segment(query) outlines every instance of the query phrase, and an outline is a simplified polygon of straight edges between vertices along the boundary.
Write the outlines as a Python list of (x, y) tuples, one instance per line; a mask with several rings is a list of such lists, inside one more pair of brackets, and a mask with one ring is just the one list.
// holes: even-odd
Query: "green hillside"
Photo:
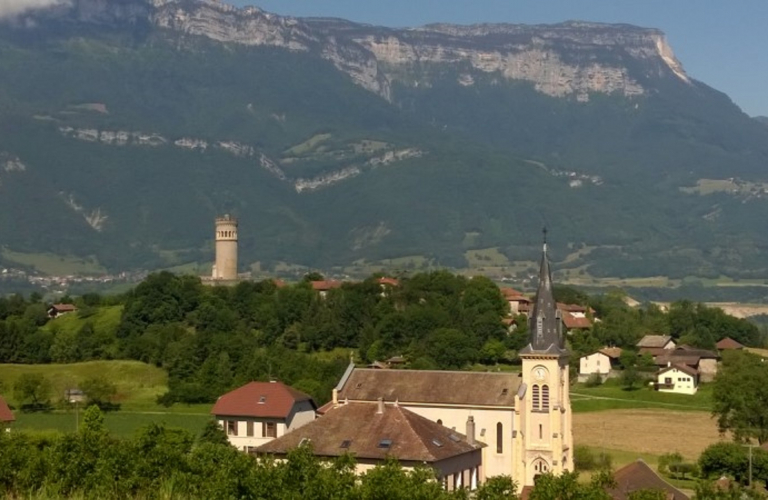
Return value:
[[(625, 60), (629, 72), (650, 89), (644, 96), (591, 95), (588, 102), (544, 95), (527, 83), (499, 83), (496, 74), (479, 75), (471, 88), (456, 81), (463, 68), (449, 65), (411, 69), (430, 74), (430, 85), (415, 87), (394, 83), (389, 101), (361, 87), (316, 52), (220, 43), (137, 24), (48, 23), (35, 32), (0, 25), (0, 237), (3, 245), (2, 264), (28, 266), (50, 274), (65, 268), (86, 272), (168, 268), (212, 260), (212, 219), (225, 211), (239, 216), (241, 269), (260, 261), (262, 270), (273, 271), (278, 261), (320, 268), (414, 256), (441, 266), (465, 267), (467, 251), (495, 249), (511, 262), (534, 259), (542, 225), (551, 227), (553, 259), (563, 259), (584, 246), (596, 248), (567, 264), (597, 277), (687, 276), (761, 278), (768, 269), (763, 249), (768, 243), (768, 200), (760, 190), (697, 192), (699, 180), (738, 178), (757, 186), (767, 180), (768, 129), (736, 108), (726, 97), (698, 82), (688, 84), (633, 61)], [(86, 267), (54, 266), (39, 255), (56, 255)], [(597, 51), (597, 59), (617, 56)]]

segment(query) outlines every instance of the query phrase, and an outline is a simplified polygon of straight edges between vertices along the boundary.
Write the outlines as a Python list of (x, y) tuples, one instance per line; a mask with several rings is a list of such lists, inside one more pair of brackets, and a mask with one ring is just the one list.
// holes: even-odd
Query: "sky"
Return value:
[(726, 94), (747, 114), (768, 116), (768, 0), (255, 0), (224, 0), (239, 5), (255, 5), (267, 11), (283, 15), (337, 17), (359, 22), (392, 27), (408, 27), (440, 22), (463, 24), (498, 22), (529, 24), (553, 23), (571, 20), (633, 24), (644, 27), (657, 28), (665, 32), (671, 47), (689, 75)]

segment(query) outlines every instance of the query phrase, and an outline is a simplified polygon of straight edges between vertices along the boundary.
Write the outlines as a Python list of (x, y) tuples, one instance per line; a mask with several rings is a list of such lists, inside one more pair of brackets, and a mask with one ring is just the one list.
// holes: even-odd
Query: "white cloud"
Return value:
[(24, 13), (28, 11), (52, 6), (58, 4), (65, 3), (65, 0), (0, 0), (0, 18), (9, 17)]

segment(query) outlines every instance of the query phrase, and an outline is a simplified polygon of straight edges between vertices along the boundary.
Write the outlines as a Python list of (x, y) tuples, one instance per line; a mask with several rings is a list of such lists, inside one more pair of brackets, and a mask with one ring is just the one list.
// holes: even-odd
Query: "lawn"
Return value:
[[(172, 427), (180, 427), (198, 433), (209, 417), (211, 404), (189, 405), (177, 405), (167, 408), (156, 404), (156, 398), (167, 390), (167, 373), (160, 368), (136, 361), (108, 361), (95, 361), (71, 364), (25, 365), (0, 364), (0, 379), (6, 389), (5, 397), (11, 405), (15, 405), (12, 388), (15, 381), (22, 373), (40, 373), (50, 381), (52, 388), (52, 401), (56, 407), (61, 407), (60, 402), (67, 388), (77, 387), (83, 380), (99, 376), (104, 377), (116, 385), (118, 391), (115, 400), (122, 408), (118, 411), (105, 414), (105, 423), (108, 429), (117, 435), (130, 436), (136, 429), (154, 422), (163, 422)], [(14, 425), (15, 429), (40, 432), (49, 431), (74, 431), (77, 414), (75, 410), (58, 410), (47, 413), (29, 413), (15, 412), (17, 420)]]
[(96, 332), (105, 332), (114, 333), (118, 328), (123, 308), (122, 304), (114, 306), (106, 306), (90, 309), (86, 309), (73, 313), (65, 314), (48, 322), (43, 328), (49, 331), (55, 332), (59, 331), (73, 333), (78, 331), (87, 323), (91, 323)]
[(582, 384), (575, 385), (571, 391), (572, 407), (574, 412), (588, 412), (615, 409), (649, 408), (668, 409), (682, 411), (699, 411), (710, 412), (712, 407), (712, 384), (702, 384), (697, 394), (693, 395), (672, 394), (655, 391), (645, 386), (631, 390), (624, 390), (617, 380), (609, 380), (600, 386), (589, 388)]

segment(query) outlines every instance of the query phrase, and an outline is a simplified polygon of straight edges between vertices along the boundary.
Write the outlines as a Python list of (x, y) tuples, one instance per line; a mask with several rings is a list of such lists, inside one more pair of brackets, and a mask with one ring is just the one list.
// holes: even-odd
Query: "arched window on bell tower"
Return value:
[(532, 410), (536, 411), (540, 410), (541, 406), (540, 388), (538, 384), (534, 384), (532, 388)]
[(546, 384), (542, 386), (541, 410), (547, 412), (549, 411), (549, 388)]

